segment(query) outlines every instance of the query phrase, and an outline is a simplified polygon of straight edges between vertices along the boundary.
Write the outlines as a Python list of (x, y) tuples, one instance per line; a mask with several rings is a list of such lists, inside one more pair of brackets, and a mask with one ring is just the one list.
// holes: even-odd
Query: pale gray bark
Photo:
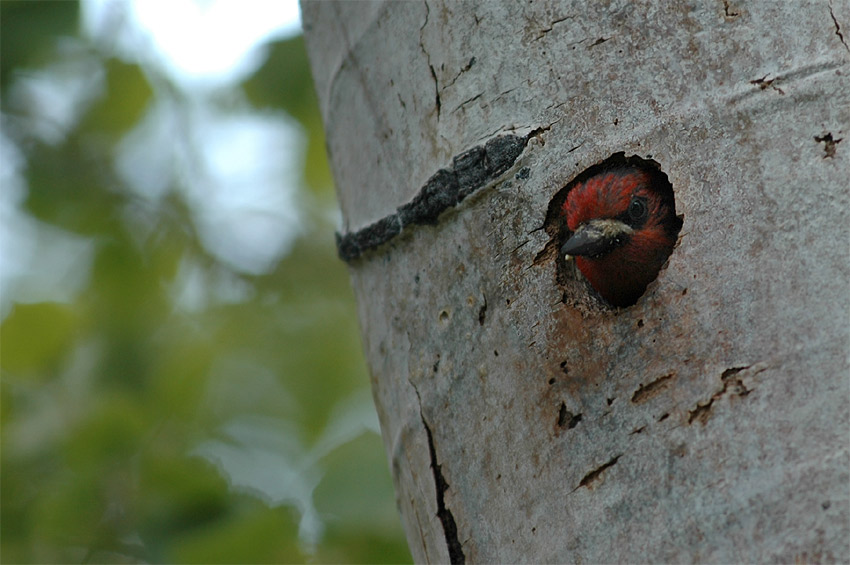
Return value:
[[(417, 562), (646, 562), (850, 561), (850, 296), (850, 221), (850, 7), (846, 1), (570, 2), (396, 3), (305, 3), (302, 15), (343, 214), (342, 242), (358, 244), (349, 261), (376, 402), (408, 540)], [(554, 253), (540, 256), (551, 236), (541, 228), (551, 197), (579, 172), (619, 151), (657, 160), (671, 179), (685, 226), (668, 265), (636, 305), (619, 311), (598, 307), (579, 278), (558, 286)], [(441, 190), (470, 173), (469, 196), (442, 212), (434, 225), (406, 221), (409, 202), (439, 201)], [(508, 170), (492, 166), (492, 148), (517, 137), (526, 145)], [(360, 230), (388, 218), (370, 233)]]

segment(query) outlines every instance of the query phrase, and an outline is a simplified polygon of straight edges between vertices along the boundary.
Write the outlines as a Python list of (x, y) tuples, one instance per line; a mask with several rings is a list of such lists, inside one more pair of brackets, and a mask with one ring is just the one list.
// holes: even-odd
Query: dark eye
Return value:
[(628, 215), (630, 220), (634, 223), (639, 223), (646, 219), (648, 212), (647, 202), (645, 198), (637, 197), (633, 197), (628, 208)]

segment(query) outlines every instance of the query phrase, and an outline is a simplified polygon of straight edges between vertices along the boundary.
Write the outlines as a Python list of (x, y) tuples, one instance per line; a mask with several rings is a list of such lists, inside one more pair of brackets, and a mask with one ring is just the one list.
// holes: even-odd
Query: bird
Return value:
[(580, 175), (574, 180), (561, 209), (568, 231), (560, 252), (566, 261), (575, 260), (575, 264), (584, 277), (605, 301), (614, 307), (626, 307), (635, 304), (656, 277), (673, 250), (682, 224), (681, 218), (676, 216), (674, 194), (666, 175), (656, 168), (631, 164), (627, 162), (598, 168), (589, 175)]

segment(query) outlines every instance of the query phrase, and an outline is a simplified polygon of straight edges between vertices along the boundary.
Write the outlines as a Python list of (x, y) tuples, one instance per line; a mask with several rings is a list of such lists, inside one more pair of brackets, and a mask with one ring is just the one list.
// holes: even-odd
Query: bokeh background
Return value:
[(0, 440), (0, 559), (4, 562), (96, 563), (409, 562), (363, 360), (353, 299), (345, 266), (336, 258), (333, 237), (338, 215), (319, 114), (299, 25), (297, 3), (291, 0), (136, 0), (0, 1), (0, 348), (2, 436)]

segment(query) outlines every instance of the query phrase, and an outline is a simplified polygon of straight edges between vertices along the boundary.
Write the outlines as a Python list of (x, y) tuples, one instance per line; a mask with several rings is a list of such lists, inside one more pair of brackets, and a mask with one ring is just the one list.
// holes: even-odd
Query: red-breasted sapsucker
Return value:
[(664, 174), (657, 171), (624, 164), (613, 168), (606, 168), (573, 186), (567, 196), (562, 208), (570, 235), (559, 251), (568, 259), (575, 257), (577, 267), (603, 299), (614, 306), (623, 307), (634, 304), (654, 279), (673, 250), (682, 221), (676, 216), (672, 190)]

